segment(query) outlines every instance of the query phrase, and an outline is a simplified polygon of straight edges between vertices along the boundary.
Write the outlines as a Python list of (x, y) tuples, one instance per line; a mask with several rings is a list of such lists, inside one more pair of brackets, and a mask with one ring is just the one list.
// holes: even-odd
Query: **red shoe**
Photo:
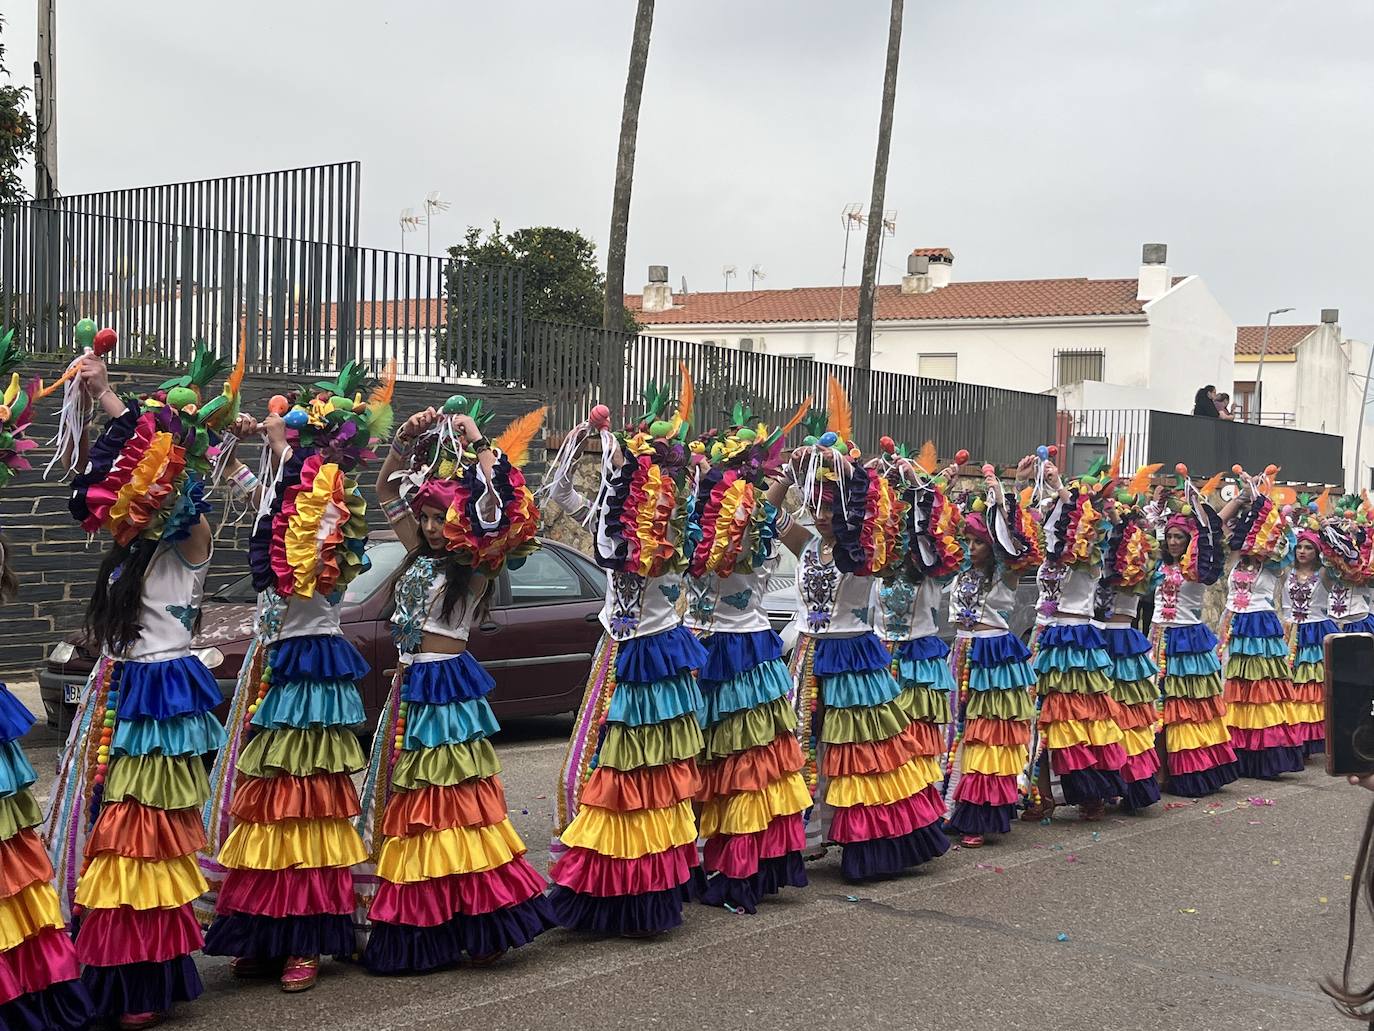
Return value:
[(126, 1014), (121, 1015), (119, 1019), (119, 1026), (122, 1031), (139, 1031), (156, 1026), (164, 1021), (166, 1015), (156, 1012), (144, 1012), (146, 1013)]
[(985, 843), (985, 839), (983, 835), (963, 835), (960, 840), (961, 847), (965, 848), (974, 849), (983, 847)]
[(309, 990), (315, 986), (318, 972), (319, 957), (289, 957), (280, 978), (280, 987), (284, 992), (297, 993)]

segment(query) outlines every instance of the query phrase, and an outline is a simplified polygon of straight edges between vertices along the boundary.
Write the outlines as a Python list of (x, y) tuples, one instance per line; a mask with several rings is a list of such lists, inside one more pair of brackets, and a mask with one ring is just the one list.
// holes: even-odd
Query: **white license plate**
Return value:
[(63, 701), (67, 704), (78, 704), (84, 684), (83, 682), (63, 684)]

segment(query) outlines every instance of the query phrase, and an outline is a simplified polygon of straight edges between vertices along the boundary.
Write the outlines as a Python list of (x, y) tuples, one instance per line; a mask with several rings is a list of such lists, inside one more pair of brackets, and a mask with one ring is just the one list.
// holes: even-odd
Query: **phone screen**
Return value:
[(1374, 635), (1364, 633), (1332, 634), (1326, 640), (1326, 766), (1328, 774), (1335, 776), (1374, 774)]

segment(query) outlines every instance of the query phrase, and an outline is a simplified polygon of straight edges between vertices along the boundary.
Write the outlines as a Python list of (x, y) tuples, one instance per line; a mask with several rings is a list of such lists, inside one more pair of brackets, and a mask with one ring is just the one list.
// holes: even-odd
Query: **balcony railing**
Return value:
[(1079, 409), (1058, 412), (1056, 435), (1063, 466), (1073, 474), (1085, 472), (1098, 455), (1111, 454), (1120, 439), (1124, 441), (1123, 471), (1130, 472), (1147, 463), (1163, 463), (1167, 470), (1182, 462), (1193, 472), (1205, 476), (1238, 464), (1255, 472), (1272, 463), (1282, 469), (1279, 479), (1287, 482), (1339, 486), (1344, 482), (1343, 438), (1335, 435), (1299, 430), (1268, 423), (1268, 413), (1264, 425), (1141, 409)]

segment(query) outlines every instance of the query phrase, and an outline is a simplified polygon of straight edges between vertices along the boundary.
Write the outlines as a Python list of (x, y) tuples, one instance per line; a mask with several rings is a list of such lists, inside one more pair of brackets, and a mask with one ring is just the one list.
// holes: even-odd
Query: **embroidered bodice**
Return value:
[(600, 614), (601, 625), (614, 640), (621, 641), (653, 635), (673, 628), (681, 623), (677, 607), (684, 590), (682, 576), (677, 573), (648, 578), (631, 573), (608, 570), (605, 602)]
[(395, 609), (391, 621), (391, 632), (402, 655), (418, 652), (427, 633), (462, 641), (469, 640), (471, 623), (480, 599), (471, 595), (466, 600), (466, 604), (458, 603), (446, 621), (442, 616), (443, 598), (447, 581), (437, 559), (431, 556), (419, 556), (398, 578), (395, 589)]
[(1196, 581), (1186, 578), (1177, 563), (1161, 563), (1155, 574), (1156, 585), (1153, 618), (1154, 623), (1163, 626), (1181, 626), (1200, 624), (1206, 586)]
[(1094, 614), (1096, 589), (1101, 580), (1102, 571), (1099, 563), (1089, 566), (1081, 564), (1069, 565), (1049, 558), (1037, 568), (1038, 599), (1035, 623), (1042, 625), (1053, 622), (1059, 615), (1090, 619)]
[(1328, 611), (1332, 619), (1342, 622), (1364, 618), (1370, 611), (1368, 588), (1355, 586), (1337, 579), (1331, 585), (1328, 592)]
[(1312, 573), (1305, 579), (1300, 578), (1296, 569), (1290, 569), (1283, 579), (1283, 590), (1282, 607), (1287, 620), (1294, 623), (1320, 622), (1328, 618), (1328, 591), (1325, 578), (1320, 569)]
[(158, 661), (189, 655), (196, 620), (202, 603), (205, 578), (210, 566), (210, 559), (194, 565), (185, 561), (175, 544), (161, 544), (145, 573), (141, 605), (138, 620), (141, 630), (137, 639), (122, 658), (139, 661)]
[(776, 556), (755, 565), (751, 573), (735, 572), (724, 578), (714, 575), (685, 578), (683, 582), (687, 593), (687, 608), (682, 622), (691, 629), (717, 633), (737, 633), (767, 630), (771, 626), (762, 600), (767, 593), (769, 577), (776, 571), (780, 560)]
[(841, 573), (832, 561), (823, 563), (819, 555), (820, 540), (812, 539), (803, 550), (799, 560), (796, 583), (802, 632), (814, 636), (852, 636), (872, 631), (872, 619), (873, 584), (870, 578)]
[(1227, 580), (1227, 608), (1233, 612), (1274, 612), (1275, 595), (1279, 586), (1278, 576), (1271, 565), (1247, 566), (1242, 560), (1232, 567)]
[(327, 597), (317, 592), (309, 597), (295, 595), (284, 597), (271, 587), (258, 596), (257, 634), (262, 643), (271, 643), (292, 637), (337, 635), (341, 633), (338, 606)]
[(877, 618), (877, 632), (884, 641), (901, 642), (935, 635), (937, 631), (935, 611), (940, 604), (944, 586), (939, 580), (926, 577), (916, 583), (903, 574), (888, 582), (874, 581), (874, 608)]
[(998, 629), (1009, 629), (1009, 620), (1015, 605), (1015, 591), (1003, 576), (973, 568), (969, 568), (960, 572), (953, 582), (950, 605), (950, 620), (960, 630), (972, 630), (979, 624)]

